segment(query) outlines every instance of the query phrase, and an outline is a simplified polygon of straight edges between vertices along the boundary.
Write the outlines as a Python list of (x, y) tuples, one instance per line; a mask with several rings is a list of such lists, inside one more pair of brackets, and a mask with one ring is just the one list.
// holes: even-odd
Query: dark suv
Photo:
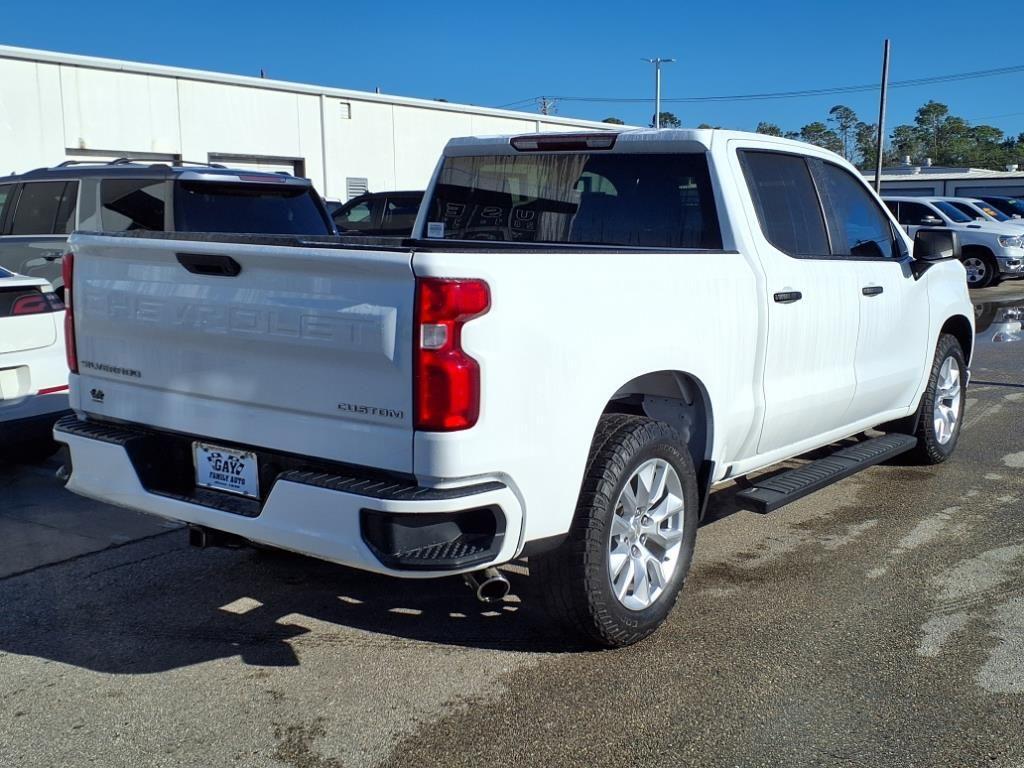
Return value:
[(334, 235), (334, 228), (322, 201), (308, 180), (275, 173), (231, 169), (215, 165), (183, 165), (149, 164), (124, 158), (106, 164), (70, 162), (0, 179), (0, 266), (16, 273), (45, 278), (62, 294), (61, 261), (69, 234), (75, 230), (116, 232), (137, 230), (160, 231), (319, 235)]
[(424, 191), (393, 191), (389, 192), (365, 193), (350, 200), (332, 212), (332, 217), (340, 234), (407, 237), (411, 234), (418, 212)]

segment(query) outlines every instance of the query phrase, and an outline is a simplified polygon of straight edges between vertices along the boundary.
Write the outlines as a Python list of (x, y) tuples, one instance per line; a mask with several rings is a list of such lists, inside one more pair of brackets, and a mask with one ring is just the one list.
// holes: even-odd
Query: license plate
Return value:
[(228, 492), (252, 498), (259, 498), (259, 488), (257, 458), (255, 453), (235, 450), (199, 442), (193, 442), (193, 451), (197, 486)]

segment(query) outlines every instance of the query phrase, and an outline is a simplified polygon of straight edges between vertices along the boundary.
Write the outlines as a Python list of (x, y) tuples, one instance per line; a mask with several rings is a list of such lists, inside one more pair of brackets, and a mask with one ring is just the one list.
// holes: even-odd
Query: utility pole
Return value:
[(670, 58), (662, 58), (643, 58), (642, 60), (653, 64), (655, 68), (655, 105), (654, 128), (660, 130), (661, 98), (661, 64), (666, 63), (674, 63), (676, 59)]
[(885, 118), (887, 102), (887, 94), (889, 74), (890, 46), (890, 40), (885, 38), (884, 45), (880, 97), (879, 117), (878, 121), (876, 171), (874, 185), (876, 193), (880, 193), (881, 175), (883, 164), (883, 160), (885, 129)]
[(549, 115), (557, 113), (556, 100), (541, 96), (538, 100), (537, 99), (539, 112), (544, 115)]

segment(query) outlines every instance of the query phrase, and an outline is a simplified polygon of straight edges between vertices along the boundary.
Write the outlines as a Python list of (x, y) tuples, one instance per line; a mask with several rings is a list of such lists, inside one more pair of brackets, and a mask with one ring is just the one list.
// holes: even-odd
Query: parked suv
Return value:
[(147, 164), (124, 158), (107, 163), (81, 163), (73, 161), (0, 179), (0, 266), (13, 272), (45, 279), (63, 296), (60, 259), (67, 250), (67, 236), (74, 230), (114, 232), (133, 231), (200, 232), (325, 235), (335, 233), (323, 204), (309, 180), (276, 173), (229, 169), (222, 166)]
[(1018, 277), (1024, 274), (1024, 235), (1018, 226), (994, 222), (979, 222), (943, 198), (913, 197), (887, 197), (883, 200), (912, 238), (921, 227), (944, 227), (956, 231), (962, 245), (962, 259), (967, 275), (967, 283), (970, 288), (983, 288), (998, 283), (1003, 277)]

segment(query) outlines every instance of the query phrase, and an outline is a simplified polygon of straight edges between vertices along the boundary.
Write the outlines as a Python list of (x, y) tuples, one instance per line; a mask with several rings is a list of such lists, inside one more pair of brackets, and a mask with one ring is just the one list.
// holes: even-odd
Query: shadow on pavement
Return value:
[(513, 593), (499, 604), (480, 604), (460, 578), (404, 580), (370, 574), (287, 553), (263, 550), (193, 550), (183, 547), (185, 532), (177, 531), (131, 546), (131, 561), (110, 552), (0, 582), (0, 651), (26, 655), (112, 674), (155, 673), (233, 656), (255, 666), (296, 666), (303, 647), (394, 647), (394, 639), (469, 648), (535, 652), (591, 650), (571, 644), (530, 593), (525, 563), (505, 566)]

